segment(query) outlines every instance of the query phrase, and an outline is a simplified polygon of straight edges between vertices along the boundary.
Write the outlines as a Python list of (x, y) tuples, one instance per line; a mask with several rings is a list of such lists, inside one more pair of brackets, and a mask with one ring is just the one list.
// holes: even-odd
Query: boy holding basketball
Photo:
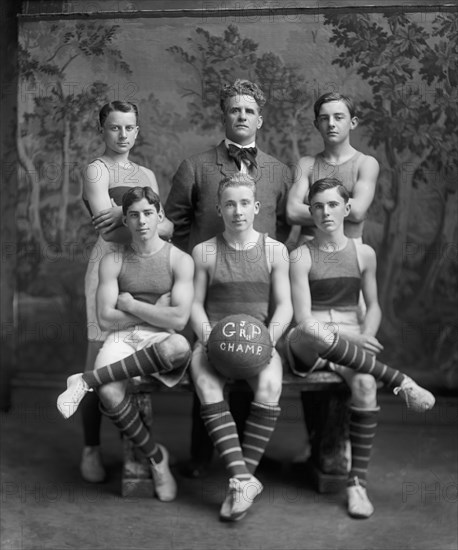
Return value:
[(274, 348), (270, 360), (258, 374), (251, 373), (248, 363), (246, 379), (255, 394), (241, 444), (233, 418), (224, 399), (224, 387), (231, 373), (225, 369), (226, 376), (219, 372), (217, 362), (209, 360), (206, 347), (212, 329), (216, 323), (229, 315), (246, 314), (254, 317), (267, 326), (273, 346), (287, 329), (292, 317), (289, 277), (289, 259), (286, 247), (278, 241), (254, 230), (253, 224), (261, 205), (256, 199), (256, 189), (254, 181), (248, 174), (238, 174), (221, 181), (218, 190), (217, 212), (224, 222), (224, 232), (194, 247), (192, 255), (196, 266), (191, 322), (198, 339), (194, 349), (191, 364), (191, 372), (201, 404), (201, 415), (210, 436), (230, 475), (229, 488), (220, 511), (220, 520), (237, 521), (244, 517), (254, 498), (262, 492), (263, 486), (253, 475), (269, 441), (280, 411), (278, 404), (282, 387), (282, 364)]

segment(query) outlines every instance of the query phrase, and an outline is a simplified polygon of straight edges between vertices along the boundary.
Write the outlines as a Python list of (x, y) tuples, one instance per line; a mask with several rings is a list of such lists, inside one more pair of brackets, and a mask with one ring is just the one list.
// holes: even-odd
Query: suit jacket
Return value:
[[(218, 146), (202, 153), (190, 157), (182, 162), (173, 178), (172, 187), (165, 205), (166, 216), (174, 223), (173, 243), (183, 250), (190, 252), (195, 245), (209, 239), (224, 230), (224, 225), (216, 210), (218, 186), (221, 180), (239, 172), (234, 160), (228, 154), (224, 140)], [(288, 232), (285, 213), (287, 193), (292, 181), (290, 169), (278, 160), (258, 149), (257, 160), (258, 167), (251, 174), (256, 183), (257, 197), (261, 205), (259, 214), (255, 217), (254, 228), (259, 231), (279, 240), (285, 240)]]

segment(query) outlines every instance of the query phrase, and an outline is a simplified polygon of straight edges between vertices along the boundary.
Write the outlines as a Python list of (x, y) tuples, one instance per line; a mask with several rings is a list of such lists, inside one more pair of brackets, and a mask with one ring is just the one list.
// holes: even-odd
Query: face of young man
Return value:
[(226, 109), (223, 117), (223, 121), (225, 128), (227, 138), (236, 143), (242, 146), (246, 146), (255, 141), (257, 130), (261, 128), (263, 121), (259, 111), (259, 107), (253, 96), (243, 95), (237, 95), (226, 100)]
[(126, 214), (123, 218), (124, 223), (132, 235), (133, 241), (145, 241), (157, 235), (157, 226), (162, 221), (163, 217), (162, 211), (157, 212), (155, 206), (149, 203), (147, 199), (145, 198), (133, 203), (129, 207)]
[(137, 125), (135, 113), (131, 112), (126, 113), (117, 111), (112, 111), (108, 116), (104, 123), (102, 130), (102, 134), (106, 145), (107, 150), (119, 154), (128, 153), (135, 143), (139, 129)]
[(350, 213), (350, 206), (344, 200), (335, 187), (316, 194), (312, 199), (309, 209), (316, 226), (321, 230), (327, 233), (334, 232), (342, 227), (343, 232), (343, 224), (345, 217)]
[(218, 206), (218, 213), (222, 216), (226, 229), (233, 231), (243, 231), (252, 227), (255, 217), (258, 213), (260, 204), (255, 200), (253, 192), (251, 188), (244, 186), (229, 187), (224, 190), (221, 196), (220, 202)]
[(332, 101), (323, 104), (320, 108), (319, 114), (314, 123), (321, 135), (325, 143), (334, 144), (340, 143), (348, 139), (351, 130), (357, 127), (358, 121), (357, 117), (351, 117), (347, 105), (342, 101)]

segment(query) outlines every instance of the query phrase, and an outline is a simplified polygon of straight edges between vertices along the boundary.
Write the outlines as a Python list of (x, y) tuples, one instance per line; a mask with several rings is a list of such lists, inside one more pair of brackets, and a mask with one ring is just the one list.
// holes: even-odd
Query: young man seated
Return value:
[(235, 423), (224, 397), (224, 389), (227, 379), (208, 358), (206, 346), (212, 328), (220, 320), (231, 314), (247, 314), (266, 324), (273, 344), (279, 339), (288, 327), (292, 317), (292, 308), (290, 292), (288, 252), (285, 245), (253, 229), (254, 219), (262, 206), (256, 199), (256, 185), (249, 175), (238, 174), (221, 181), (218, 190), (217, 212), (224, 222), (224, 232), (194, 247), (192, 255), (196, 266), (194, 288), (195, 296), (190, 320), (198, 339), (194, 349), (191, 364), (191, 372), (201, 405), (201, 416), (212, 440), (230, 475), (228, 492), (220, 510), (220, 520), (236, 521), (242, 519), (255, 498), (263, 489), (261, 482), (253, 475), (270, 439), (280, 412), (279, 402), (282, 386), (282, 366), (278, 353), (274, 350), (269, 362), (260, 373), (246, 379), (255, 394), (246, 424), (241, 445)]
[[(376, 379), (381, 381), (405, 399), (407, 406), (419, 412), (432, 408), (435, 401), (433, 395), (402, 373), (379, 362), (376, 357), (383, 347), (376, 337), (381, 319), (381, 311), (378, 303), (376, 279), (376, 256), (372, 248), (346, 236), (344, 232), (344, 221), (350, 212), (349, 193), (337, 178), (325, 178), (315, 182), (310, 188), (308, 197), (310, 212), (316, 227), (315, 237), (299, 247), (292, 258), (290, 273), (295, 322), (297, 326), (290, 331), (285, 340), (289, 365), (295, 374), (305, 377), (310, 371), (329, 365), (344, 378), (351, 390), (350, 438), (352, 457), (347, 490), (349, 515), (353, 517), (365, 519), (375, 511), (366, 493), (366, 478), (373, 441), (376, 431), (378, 410)], [(367, 307), (362, 324), (358, 319), (358, 302), (361, 289)]]
[(125, 246), (122, 254), (110, 253), (103, 257), (100, 264), (99, 281), (96, 298), (99, 322), (103, 329), (110, 332), (96, 359), (95, 370), (70, 376), (67, 382), (67, 390), (58, 397), (57, 406), (61, 414), (67, 419), (75, 413), (86, 392), (96, 389), (105, 413), (114, 423), (150, 460), (156, 495), (162, 502), (175, 499), (177, 487), (168, 465), (168, 450), (153, 439), (126, 391), (128, 379), (138, 376), (152, 375), (168, 386), (172, 386), (180, 380), (189, 364), (191, 350), (186, 338), (173, 332), (182, 330), (189, 318), (193, 296), (193, 284), (194, 264), (190, 256), (159, 237), (158, 228), (163, 216), (159, 198), (150, 187), (134, 187), (123, 196), (123, 222), (132, 234), (132, 243)]

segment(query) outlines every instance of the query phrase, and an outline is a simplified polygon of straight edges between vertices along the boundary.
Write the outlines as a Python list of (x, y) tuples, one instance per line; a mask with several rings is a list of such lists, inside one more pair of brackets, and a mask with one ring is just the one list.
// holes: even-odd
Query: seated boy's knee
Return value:
[(351, 384), (351, 388), (353, 393), (358, 396), (363, 397), (370, 397), (375, 395), (377, 391), (377, 385), (375, 380), (373, 376), (368, 374), (358, 374), (353, 377)]
[(216, 391), (217, 393), (220, 389), (217, 383), (209, 377), (206, 373), (198, 372), (199, 373), (193, 372), (193, 376), (194, 384), (196, 388), (198, 395), (203, 397), (206, 401), (211, 399), (214, 395)]
[(291, 334), (290, 339), (290, 344), (293, 348), (296, 346), (304, 347), (305, 346), (312, 346), (316, 339), (316, 328), (309, 322), (303, 321), (298, 324), (294, 329)]
[(277, 402), (280, 398), (282, 390), (282, 381), (274, 379), (268, 379), (261, 382), (258, 387), (256, 392), (255, 392), (257, 400), (268, 403)]
[(164, 340), (157, 345), (165, 355), (166, 354), (169, 359), (173, 361), (183, 361), (188, 359), (191, 355), (191, 348), (189, 343), (187, 339), (183, 336), (179, 334), (172, 334)]
[(107, 384), (99, 387), (97, 391), (100, 398), (102, 402), (106, 404), (112, 406), (113, 404), (120, 403), (124, 399), (125, 393), (125, 389), (122, 385), (116, 384)]

